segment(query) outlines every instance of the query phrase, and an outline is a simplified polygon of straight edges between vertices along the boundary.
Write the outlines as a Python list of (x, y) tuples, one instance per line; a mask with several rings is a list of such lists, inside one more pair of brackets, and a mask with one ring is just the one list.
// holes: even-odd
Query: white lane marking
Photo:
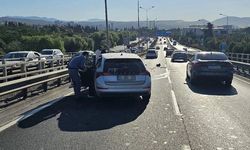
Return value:
[(188, 145), (183, 145), (183, 148), (181, 149), (186, 150), (191, 150), (191, 147)]
[(1, 132), (16, 124), (22, 117), (23, 116), (19, 117), (16, 119), (1, 127), (0, 128), (0, 132)]
[(173, 90), (171, 90), (172, 100), (175, 112), (175, 113), (177, 116), (181, 116), (182, 114), (181, 115), (180, 111), (176, 98), (175, 94)]
[(246, 81), (241, 79), (238, 77), (234, 76), (234, 78), (240, 81), (250, 85), (250, 83)]
[(61, 100), (65, 97), (69, 96), (73, 94), (73, 92), (71, 92), (67, 94), (47, 104), (34, 110), (30, 112), (25, 115), (20, 115), (22, 116), (16, 117), (18, 118), (14, 120), (1, 127), (0, 128), (0, 132), (1, 132), (11, 127), (21, 121), (26, 119), (31, 116), (48, 107), (51, 106), (57, 102)]
[(172, 83), (172, 82), (170, 78), (170, 76), (168, 76), (168, 80), (171, 85)]

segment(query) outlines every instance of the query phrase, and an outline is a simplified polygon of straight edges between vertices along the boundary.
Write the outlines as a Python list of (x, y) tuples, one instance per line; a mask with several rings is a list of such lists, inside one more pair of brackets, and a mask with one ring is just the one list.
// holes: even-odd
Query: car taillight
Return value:
[(141, 71), (140, 75), (147, 75), (151, 77), (151, 75), (149, 71), (146, 70), (142, 72)]
[(100, 72), (96, 73), (96, 78), (100, 77), (101, 76), (110, 76), (111, 74), (107, 72)]
[(197, 68), (201, 66), (201, 63), (199, 62), (193, 62), (193, 68)]

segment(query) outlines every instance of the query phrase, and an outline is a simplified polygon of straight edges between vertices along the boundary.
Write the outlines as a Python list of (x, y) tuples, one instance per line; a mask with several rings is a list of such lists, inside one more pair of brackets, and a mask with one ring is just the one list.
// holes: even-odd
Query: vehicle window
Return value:
[(8, 59), (15, 58), (23, 58), (27, 57), (28, 53), (8, 53), (10, 54), (6, 54), (4, 58), (10, 58)]
[(113, 75), (122, 74), (131, 74), (129, 73), (137, 74), (145, 71), (145, 69), (144, 65), (141, 60), (137, 59), (109, 59), (111, 60), (106, 60), (105, 63), (104, 68), (104, 72), (107, 72)]
[(46, 55), (52, 55), (53, 53), (53, 51), (49, 50), (45, 50), (47, 51), (42, 51), (41, 54)]
[(228, 59), (226, 55), (224, 54), (212, 54), (209, 53), (205, 54), (199, 54), (197, 55), (197, 59), (204, 60), (227, 60)]
[(35, 58), (39, 58), (41, 56), (37, 53), (34, 53), (35, 57)]
[(149, 54), (155, 54), (157, 52), (153, 51), (148, 51)]

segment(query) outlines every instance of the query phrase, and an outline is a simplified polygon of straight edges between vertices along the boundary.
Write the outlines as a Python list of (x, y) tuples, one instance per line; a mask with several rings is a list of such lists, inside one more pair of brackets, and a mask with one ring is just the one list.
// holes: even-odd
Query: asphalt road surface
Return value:
[[(92, 98), (83, 97), (79, 102), (72, 96), (66, 96), (54, 102), (39, 110), (25, 116), (17, 121), (10, 123), (0, 129), (0, 149), (12, 150), (21, 149), (25, 150), (42, 149), (56, 149), (60, 150), (65, 149), (98, 149), (102, 150), (135, 149), (152, 150), (156, 149), (177, 150), (187, 150), (191, 149), (198, 150), (220, 150), (224, 149), (231, 150), (246, 150), (250, 149), (250, 98), (250, 83), (239, 78), (235, 77), (231, 88), (226, 88), (219, 84), (210, 82), (203, 82), (195, 86), (190, 85), (185, 79), (185, 71), (186, 63), (181, 62), (177, 63), (171, 63), (169, 58), (165, 58), (163, 50), (164, 45), (160, 45), (159, 58), (155, 59), (144, 60), (145, 65), (151, 73), (152, 79), (152, 96), (150, 101), (126, 97), (124, 98), (115, 98), (99, 100)], [(67, 86), (61, 90), (67, 93)], [(41, 95), (44, 99), (47, 95)], [(160, 63), (160, 67), (155, 66)]]

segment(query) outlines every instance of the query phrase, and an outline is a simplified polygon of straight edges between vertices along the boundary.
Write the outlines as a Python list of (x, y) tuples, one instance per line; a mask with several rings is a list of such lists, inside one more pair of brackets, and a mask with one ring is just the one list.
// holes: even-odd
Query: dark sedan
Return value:
[(187, 52), (185, 51), (179, 50), (175, 50), (177, 51), (174, 51), (171, 57), (171, 62), (180, 61), (188, 62), (187, 61)]
[(199, 80), (203, 80), (212, 79), (212, 81), (218, 81), (223, 82), (227, 86), (231, 86), (231, 85), (233, 78), (233, 74), (234, 70), (232, 64), (224, 53), (218, 52), (198, 52), (190, 59), (187, 65), (186, 73), (187, 77), (191, 84), (197, 83)]

